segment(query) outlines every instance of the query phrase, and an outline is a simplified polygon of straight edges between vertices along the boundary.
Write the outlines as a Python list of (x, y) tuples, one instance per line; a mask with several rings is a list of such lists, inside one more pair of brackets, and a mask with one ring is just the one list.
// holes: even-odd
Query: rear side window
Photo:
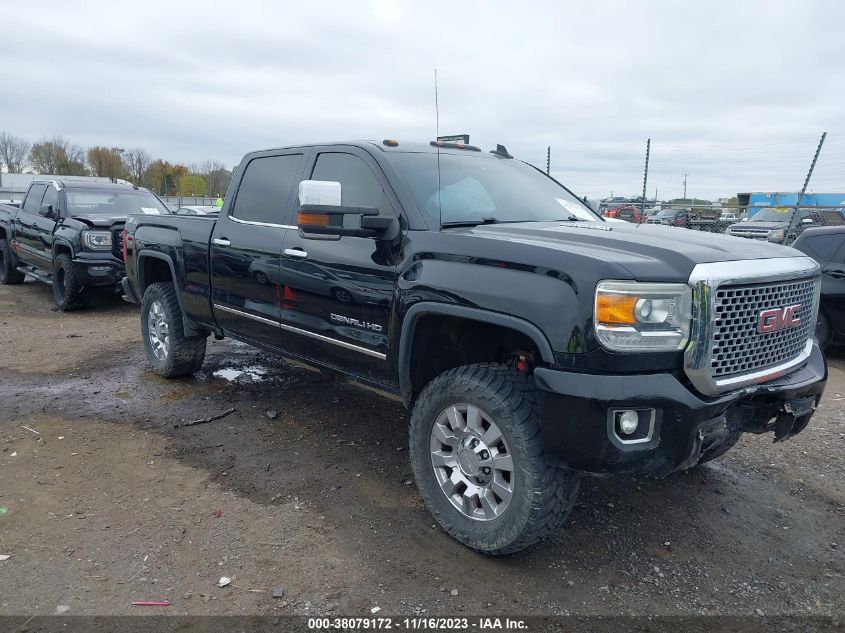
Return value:
[(285, 207), (291, 192), (302, 158), (301, 154), (263, 157), (254, 159), (248, 164), (239, 186), (231, 215), (240, 220), (273, 224), (283, 224)]
[(378, 208), (382, 210), (388, 207), (382, 188), (369, 166), (359, 157), (352, 154), (340, 153), (324, 153), (319, 155), (312, 174), (312, 180), (340, 182), (341, 186), (341, 204), (345, 206), (356, 206)]
[(32, 186), (24, 201), (23, 210), (30, 213), (37, 214), (40, 208), (41, 200), (47, 187), (45, 184), (40, 184)]

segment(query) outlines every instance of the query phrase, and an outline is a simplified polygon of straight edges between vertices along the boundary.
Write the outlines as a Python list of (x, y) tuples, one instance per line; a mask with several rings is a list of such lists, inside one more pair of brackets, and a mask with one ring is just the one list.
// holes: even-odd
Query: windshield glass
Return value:
[(786, 207), (780, 208), (764, 208), (759, 210), (754, 216), (750, 218), (750, 222), (786, 222), (790, 221), (793, 211), (793, 209)]
[(146, 191), (130, 190), (126, 191), (83, 189), (66, 190), (68, 212), (72, 215), (95, 215), (126, 216), (130, 214), (149, 214), (156, 215), (169, 213), (166, 207), (152, 194)]
[(391, 161), (420, 209), (431, 226), (454, 222), (481, 222), (486, 219), (501, 222), (566, 220), (572, 218), (584, 221), (601, 221), (594, 213), (572, 194), (547, 176), (525, 163), (511, 159), (501, 159), (469, 153), (462, 155), (440, 153), (439, 196), (438, 191), (438, 162), (436, 153), (397, 153), (390, 156)]

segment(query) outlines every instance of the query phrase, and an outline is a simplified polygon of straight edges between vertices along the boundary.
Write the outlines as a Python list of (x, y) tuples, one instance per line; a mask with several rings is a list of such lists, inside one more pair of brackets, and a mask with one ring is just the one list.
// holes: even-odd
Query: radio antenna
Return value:
[(438, 202), (439, 224), (439, 229), (442, 229), (442, 212), (441, 189), (440, 149), (439, 132), (439, 112), (438, 91), (437, 70), (435, 67), (434, 72), (435, 106), (437, 153), (437, 192)]

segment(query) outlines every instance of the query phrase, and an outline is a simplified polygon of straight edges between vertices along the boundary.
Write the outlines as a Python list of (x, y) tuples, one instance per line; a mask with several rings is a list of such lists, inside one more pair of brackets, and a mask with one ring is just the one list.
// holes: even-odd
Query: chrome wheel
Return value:
[(430, 438), (431, 463), (440, 489), (453, 506), (465, 516), (475, 520), (488, 521), (501, 516), (512, 499), (515, 483), (513, 457), (500, 429), (492, 419), (479, 408), (469, 404), (456, 404), (447, 408), (439, 415), (432, 428)]
[(170, 339), (169, 334), (169, 328), (166, 320), (164, 308), (162, 304), (159, 300), (155, 300), (150, 306), (147, 318), (148, 335), (152, 351), (158, 360), (165, 360), (169, 354)]

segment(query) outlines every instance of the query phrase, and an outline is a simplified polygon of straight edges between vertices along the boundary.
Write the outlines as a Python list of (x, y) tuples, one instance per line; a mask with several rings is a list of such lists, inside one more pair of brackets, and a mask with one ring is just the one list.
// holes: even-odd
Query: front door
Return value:
[(39, 215), (41, 201), (47, 188), (47, 184), (35, 184), (30, 189), (27, 194), (20, 210), (16, 215), (14, 229), (15, 249), (16, 253), (23, 263), (42, 268), (47, 268), (43, 255), (38, 234), (37, 222)]
[(279, 260), (282, 244), (288, 229), (284, 220), (303, 166), (303, 153), (299, 151), (255, 156), (244, 168), (234, 199), (218, 220), (214, 229), (210, 248), (211, 260), (212, 301), (217, 322), (227, 334), (278, 347), (280, 335), (279, 320)]
[(35, 217), (35, 226), (36, 246), (44, 268), (53, 273), (53, 241), (57, 223), (60, 216), (59, 201), (59, 192), (57, 188), (51, 185), (48, 186), (42, 199), (38, 214)]
[[(325, 239), (305, 239), (295, 230), (290, 230), (285, 237), (280, 269), (282, 292), (281, 324), (283, 329), (282, 346), (291, 353), (323, 363), (374, 382), (390, 385), (393, 381), (387, 362), (389, 326), (395, 279), (395, 246), (378, 240), (351, 236)], [(360, 148), (331, 148), (316, 151), (303, 179), (339, 182), (341, 186), (341, 205), (379, 208), (381, 214), (395, 214), (399, 206), (382, 172), (372, 157)]]

